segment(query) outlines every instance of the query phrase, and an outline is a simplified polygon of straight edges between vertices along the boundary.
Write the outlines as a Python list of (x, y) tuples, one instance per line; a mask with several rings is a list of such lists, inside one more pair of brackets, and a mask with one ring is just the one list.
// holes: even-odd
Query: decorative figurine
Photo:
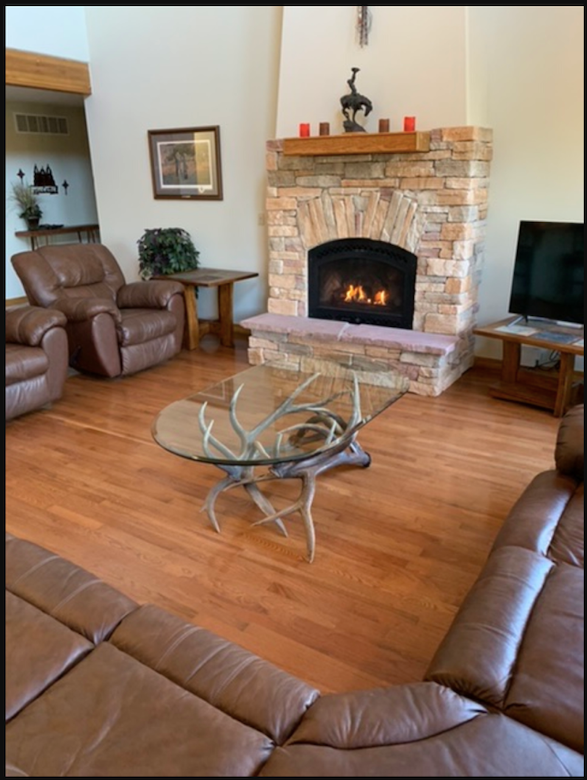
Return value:
[(345, 118), (343, 124), (344, 132), (366, 132), (364, 127), (355, 121), (356, 114), (359, 110), (363, 110), (365, 117), (372, 111), (373, 107), (372, 102), (366, 97), (358, 93), (355, 85), (356, 75), (360, 69), (356, 67), (352, 67), (352, 77), (346, 81), (351, 90), (350, 94), (342, 96), (340, 100), (342, 107), (342, 112)]

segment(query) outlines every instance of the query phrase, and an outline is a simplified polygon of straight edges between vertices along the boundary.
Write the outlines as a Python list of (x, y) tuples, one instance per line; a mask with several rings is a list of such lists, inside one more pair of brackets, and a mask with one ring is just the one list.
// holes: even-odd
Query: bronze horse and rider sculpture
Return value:
[(358, 92), (355, 85), (356, 75), (360, 69), (356, 67), (352, 67), (352, 77), (346, 81), (351, 90), (350, 94), (346, 94), (339, 99), (342, 106), (342, 112), (345, 118), (343, 124), (344, 132), (366, 132), (364, 127), (357, 122), (355, 118), (358, 111), (363, 110), (365, 118), (372, 111), (373, 107), (372, 102), (366, 97)]

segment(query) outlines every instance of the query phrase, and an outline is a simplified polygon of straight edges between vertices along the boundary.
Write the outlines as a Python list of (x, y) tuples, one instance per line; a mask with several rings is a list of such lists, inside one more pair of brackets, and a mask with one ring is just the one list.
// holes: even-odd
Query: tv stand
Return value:
[[(489, 389), (493, 397), (534, 405), (552, 410), (555, 417), (562, 417), (569, 407), (575, 403), (576, 394), (583, 382), (582, 375), (574, 371), (575, 356), (584, 356), (584, 330), (556, 324), (548, 321), (537, 323), (526, 322), (521, 317), (510, 317), (486, 326), (473, 329), (476, 335), (500, 339), (503, 344), (501, 381)], [(554, 374), (538, 369), (526, 369), (520, 366), (521, 348), (522, 344), (557, 352), (561, 355), (558, 371)]]

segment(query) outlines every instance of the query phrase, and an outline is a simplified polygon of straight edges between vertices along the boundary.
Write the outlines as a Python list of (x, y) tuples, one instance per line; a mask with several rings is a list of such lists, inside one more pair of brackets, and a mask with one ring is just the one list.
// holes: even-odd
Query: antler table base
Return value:
[[(364, 451), (353, 436), (351, 440), (301, 461), (282, 462), (271, 467), (267, 473), (256, 476), (254, 466), (233, 466), (215, 464), (228, 474), (210, 490), (201, 511), (206, 512), (214, 529), (220, 533), (220, 528), (215, 511), (215, 501), (222, 492), (240, 486), (244, 487), (257, 506), (265, 513), (265, 517), (252, 524), (255, 526), (274, 522), (285, 537), (288, 535), (282, 518), (297, 512), (301, 515), (304, 525), (307, 547), (307, 560), (312, 563), (315, 552), (315, 531), (311, 510), (316, 488), (316, 477), (326, 471), (341, 465), (367, 467), (371, 464), (371, 456)], [(300, 479), (302, 484), (300, 494), (296, 501), (283, 509), (277, 511), (259, 488), (258, 483), (275, 479), (295, 479)]]

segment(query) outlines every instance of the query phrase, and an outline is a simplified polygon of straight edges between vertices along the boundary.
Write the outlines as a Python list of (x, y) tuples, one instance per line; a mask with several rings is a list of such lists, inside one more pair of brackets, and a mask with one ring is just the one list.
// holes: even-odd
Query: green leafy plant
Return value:
[(196, 248), (189, 234), (183, 228), (157, 228), (153, 229), (147, 229), (138, 241), (140, 278), (147, 279), (157, 275), (164, 275), (186, 271), (195, 270), (199, 265), (199, 252)]
[(12, 183), (12, 191), (9, 199), (20, 209), (19, 217), (26, 220), (37, 220), (42, 217), (42, 213), (38, 196), (31, 187), (22, 182)]

